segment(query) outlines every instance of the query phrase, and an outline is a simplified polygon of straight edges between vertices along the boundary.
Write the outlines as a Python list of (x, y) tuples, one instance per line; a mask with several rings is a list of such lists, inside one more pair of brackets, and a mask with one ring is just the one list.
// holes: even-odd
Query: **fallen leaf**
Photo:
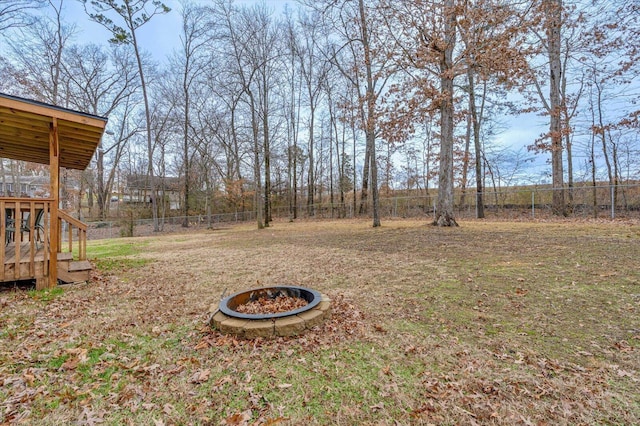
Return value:
[(266, 419), (264, 426), (270, 426), (278, 424), (285, 421), (289, 420), (289, 418), (283, 417), (277, 417), (279, 418), (270, 419)]
[(374, 327), (375, 330), (382, 333), (386, 333), (387, 332), (384, 328), (384, 327), (378, 324), (375, 324)]
[(221, 422), (222, 425), (233, 426), (247, 426), (252, 416), (252, 410), (249, 409), (243, 412), (234, 414), (228, 417)]
[(175, 366), (174, 366), (165, 371), (166, 374), (177, 374), (184, 370), (184, 368), (186, 367), (177, 365)]
[(67, 371), (74, 370), (76, 369), (78, 364), (79, 364), (79, 360), (76, 358), (69, 358), (61, 365), (60, 370)]
[(232, 378), (229, 376), (225, 376), (223, 377), (218, 379), (215, 383), (213, 387), (214, 390), (216, 390), (222, 387), (224, 384), (233, 382)]
[(169, 416), (175, 413), (175, 410), (174, 406), (168, 403), (166, 403), (163, 408), (163, 412)]
[(629, 372), (619, 369), (621, 370), (617, 370), (617, 375), (620, 377), (632, 377), (633, 375)]
[(294, 385), (287, 383), (283, 383), (285, 384), (280, 384), (279, 383), (278, 388), (282, 389), (286, 389), (291, 387)]
[(89, 409), (85, 407), (78, 422), (79, 425), (83, 425), (92, 426), (97, 424), (101, 424), (104, 421), (102, 417), (99, 413), (96, 413)]
[(385, 403), (381, 402), (380, 403), (373, 405), (369, 407), (370, 409), (376, 411), (376, 410), (380, 410), (384, 409), (384, 404)]
[(194, 350), (199, 350), (208, 348), (210, 345), (208, 340), (204, 339), (203, 338), (194, 348)]
[(193, 374), (189, 380), (190, 383), (199, 384), (203, 383), (207, 381), (208, 381), (210, 374), (210, 369), (205, 369), (207, 370), (200, 370)]

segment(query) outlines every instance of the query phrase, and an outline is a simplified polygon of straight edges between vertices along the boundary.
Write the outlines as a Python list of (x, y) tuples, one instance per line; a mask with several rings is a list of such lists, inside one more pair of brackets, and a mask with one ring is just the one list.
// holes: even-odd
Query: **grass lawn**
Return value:
[[(116, 425), (276, 425), (632, 425), (640, 422), (640, 225), (626, 222), (462, 222), (460, 228), (440, 229), (419, 221), (387, 221), (374, 230), (368, 221), (277, 222), (260, 231), (251, 226), (140, 238), (91, 241), (87, 250), (99, 270), (89, 284), (65, 286), (49, 291), (6, 290), (0, 293), (0, 423)], [(275, 284), (300, 285), (316, 289), (332, 298), (333, 316), (323, 326), (298, 337), (248, 341), (220, 334), (206, 326), (210, 306), (226, 293)]]

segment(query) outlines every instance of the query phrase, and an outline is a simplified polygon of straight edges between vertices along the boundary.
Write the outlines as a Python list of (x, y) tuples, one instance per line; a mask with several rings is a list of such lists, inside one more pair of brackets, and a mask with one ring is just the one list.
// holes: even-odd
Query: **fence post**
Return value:
[(535, 193), (533, 190), (531, 193), (532, 212), (532, 218), (535, 218)]
[(477, 220), (478, 216), (478, 200), (480, 195), (479, 192), (476, 191), (475, 204), (475, 217)]
[(614, 189), (614, 185), (610, 185), (610, 191), (611, 209), (611, 219), (614, 219), (615, 217), (615, 208)]

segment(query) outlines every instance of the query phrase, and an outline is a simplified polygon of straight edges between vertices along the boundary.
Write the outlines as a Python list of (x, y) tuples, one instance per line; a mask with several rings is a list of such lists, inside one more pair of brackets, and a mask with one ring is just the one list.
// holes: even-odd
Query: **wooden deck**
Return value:
[(40, 247), (33, 255), (33, 262), (31, 259), (31, 245), (29, 241), (20, 243), (9, 243), (5, 248), (4, 268), (0, 273), (0, 281), (15, 281), (23, 279), (26, 277), (34, 277), (43, 276), (47, 268), (45, 261), (45, 254), (44, 247)]
[[(86, 224), (60, 211), (55, 223), (57, 232), (50, 232), (53, 228), (50, 216), (51, 200), (37, 199), (15, 199), (0, 197), (0, 212), (11, 212), (5, 216), (11, 217), (11, 227), (0, 226), (0, 240), (5, 243), (0, 246), (0, 282), (28, 280), (35, 280), (37, 288), (50, 287), (51, 277), (55, 277), (55, 281), (70, 282), (88, 281), (92, 266), (86, 259)], [(45, 212), (41, 223), (36, 223), (36, 212), (40, 209)], [(77, 253), (76, 260), (72, 254)]]
[[(20, 249), (20, 253), (18, 258), (21, 263), (25, 263), (30, 261), (30, 242), (23, 242), (18, 244), (13, 243), (9, 243), (5, 248), (5, 264), (11, 264), (15, 263), (16, 259), (16, 249), (19, 245)], [(41, 245), (36, 251), (34, 255), (34, 260), (44, 261), (44, 247)]]
[[(24, 242), (18, 245), (11, 243), (5, 247), (5, 251), (4, 268), (0, 271), (1, 281), (17, 281), (27, 279), (36, 279), (45, 275), (47, 270), (44, 247), (40, 247), (35, 253), (33, 262), (31, 261), (30, 250), (31, 252), (30, 242)], [(89, 280), (90, 274), (92, 267), (91, 263), (86, 260), (74, 260), (72, 253), (68, 252), (58, 253), (57, 259), (58, 269), (58, 280), (65, 283), (86, 281)], [(15, 256), (18, 246), (20, 250), (19, 256)]]

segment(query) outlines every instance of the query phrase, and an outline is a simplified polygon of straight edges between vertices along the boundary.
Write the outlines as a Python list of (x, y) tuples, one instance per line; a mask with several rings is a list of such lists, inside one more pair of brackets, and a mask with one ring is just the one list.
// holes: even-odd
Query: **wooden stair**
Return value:
[[(90, 274), (93, 269), (91, 263), (87, 260), (74, 260), (71, 252), (57, 253), (58, 276), (58, 280), (64, 283), (71, 283), (84, 282), (90, 280)], [(15, 255), (12, 254), (5, 263), (3, 276), (5, 281), (19, 280), (31, 277), (30, 266), (30, 259), (27, 254), (20, 258), (19, 263), (19, 269), (16, 271)], [(36, 254), (32, 268), (35, 272), (35, 276), (43, 276), (45, 272), (44, 269), (44, 259), (41, 252)]]
[(92, 269), (91, 263), (87, 260), (73, 260), (72, 254), (67, 252), (68, 253), (58, 253), (58, 280), (67, 283), (84, 282), (89, 280)]

